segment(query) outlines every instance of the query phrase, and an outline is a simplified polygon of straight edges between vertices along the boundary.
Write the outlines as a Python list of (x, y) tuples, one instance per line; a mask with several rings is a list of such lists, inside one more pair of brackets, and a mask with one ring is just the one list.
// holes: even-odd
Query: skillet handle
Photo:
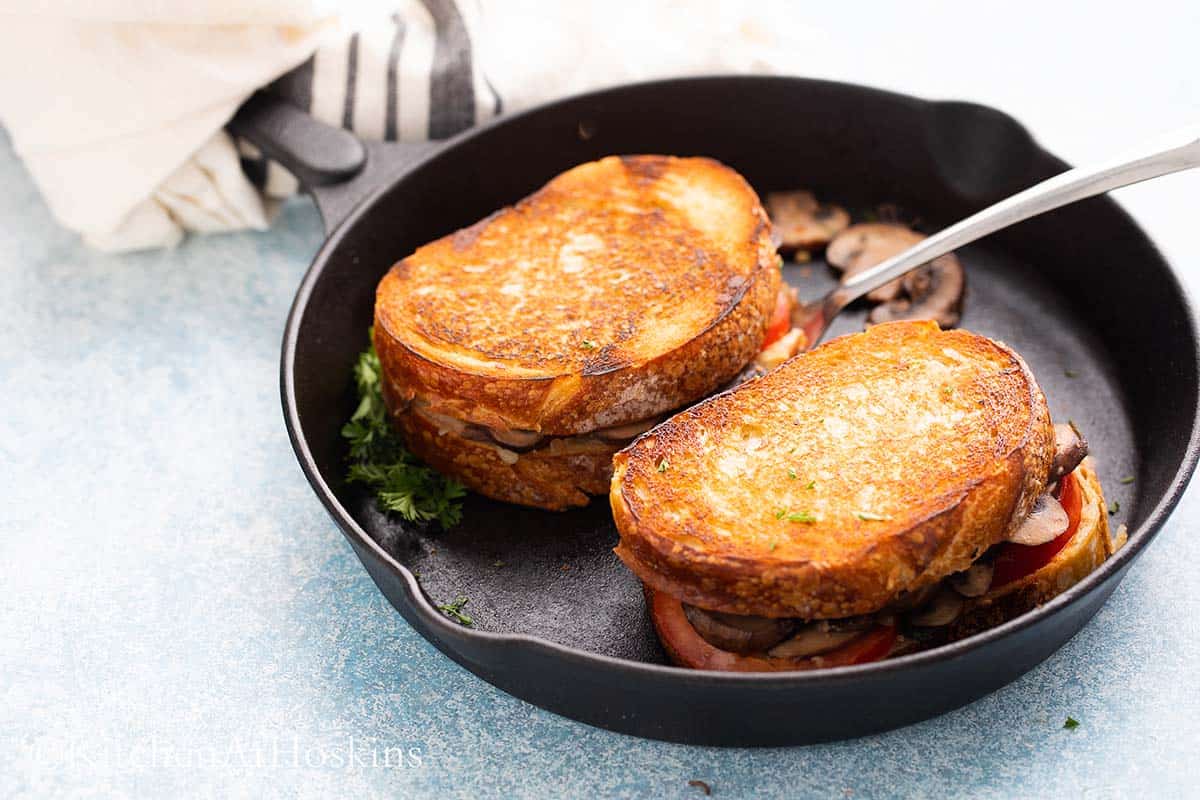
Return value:
[(343, 182), (352, 178), (362, 170), (366, 162), (366, 151), (362, 142), (346, 131), (325, 124), (287, 102), (260, 92), (252, 96), (238, 111), (227, 126), (231, 131), (255, 144), (266, 156), (282, 165), (295, 176), (306, 189)]
[(282, 165), (298, 178), (303, 190), (311, 194), (323, 219), (327, 235), (337, 228), (359, 202), (388, 182), (398, 177), (439, 147), (437, 142), (400, 143), (396, 142), (363, 142), (349, 132), (322, 122), (284, 100), (259, 91), (238, 110), (228, 125), (229, 130), (254, 144), (268, 157)]

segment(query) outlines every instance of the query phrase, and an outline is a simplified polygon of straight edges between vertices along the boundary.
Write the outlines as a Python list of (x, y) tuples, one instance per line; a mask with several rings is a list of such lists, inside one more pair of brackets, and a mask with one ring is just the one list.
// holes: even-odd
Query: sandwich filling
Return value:
[(610, 448), (624, 446), (662, 420), (665, 415), (601, 429), (584, 434), (562, 437), (547, 436), (536, 431), (491, 427), (465, 421), (432, 411), (425, 402), (414, 400), (409, 409), (411, 413), (424, 418), (436, 426), (440, 434), (451, 433), (465, 439), (491, 445), (500, 452), (502, 459), (507, 453), (514, 462), (519, 454), (527, 453), (543, 447), (555, 446), (558, 450), (569, 443), (602, 445)]
[(966, 603), (1034, 573), (1050, 562), (1071, 540), (1079, 526), (1083, 499), (1076, 470), (1088, 453), (1088, 443), (1071, 425), (1055, 425), (1055, 452), (1046, 493), (1039, 497), (1029, 515), (1010, 524), (1007, 539), (986, 550), (969, 568), (913, 593), (902, 594), (875, 613), (840, 619), (806, 620), (738, 615), (701, 609), (649, 589), (647, 594), (661, 639), (677, 660), (692, 664), (703, 663), (709, 668), (753, 671), (767, 669), (802, 668), (797, 659), (813, 659), (811, 666), (823, 667), (862, 663), (913, 651), (944, 637), (963, 612)]

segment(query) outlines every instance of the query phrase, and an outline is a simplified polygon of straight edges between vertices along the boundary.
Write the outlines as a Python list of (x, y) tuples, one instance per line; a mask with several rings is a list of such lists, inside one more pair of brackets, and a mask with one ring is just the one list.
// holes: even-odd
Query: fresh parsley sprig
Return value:
[(473, 627), (474, 623), (473, 619), (462, 610), (468, 602), (468, 598), (460, 595), (454, 601), (437, 606), (438, 610), (464, 627)]
[(450, 528), (461, 520), (461, 499), (467, 492), (461, 484), (420, 463), (405, 447), (389, 424), (381, 390), (381, 367), (373, 342), (372, 327), (370, 345), (359, 357), (354, 368), (354, 377), (359, 399), (357, 408), (340, 433), (348, 442), (350, 463), (346, 480), (367, 485), (375, 493), (380, 509), (397, 513), (404, 519), (414, 522), (436, 521), (443, 528)]

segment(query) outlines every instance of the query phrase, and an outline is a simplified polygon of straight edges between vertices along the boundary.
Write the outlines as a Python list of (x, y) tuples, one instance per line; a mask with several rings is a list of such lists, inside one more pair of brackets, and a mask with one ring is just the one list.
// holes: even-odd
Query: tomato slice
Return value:
[(789, 292), (786, 287), (781, 289), (777, 296), (777, 300), (761, 346), (764, 349), (785, 335), (791, 329), (791, 320), (792, 300)]
[(681, 601), (666, 594), (646, 588), (645, 592), (655, 627), (664, 646), (675, 663), (689, 668), (742, 672), (762, 672), (808, 670), (866, 663), (883, 659), (890, 651), (898, 636), (894, 625), (879, 625), (835, 650), (816, 656), (801, 658), (777, 658), (764, 655), (742, 655), (719, 649), (708, 642), (694, 629), (686, 617)]
[(1001, 545), (994, 562), (994, 570), (991, 588), (996, 588), (1028, 576), (1046, 565), (1068, 544), (1078, 528), (1082, 506), (1082, 498), (1076, 476), (1073, 471), (1059, 481), (1058, 498), (1068, 516), (1068, 525), (1065, 531), (1053, 540), (1039, 545), (1030, 546), (1008, 543)]

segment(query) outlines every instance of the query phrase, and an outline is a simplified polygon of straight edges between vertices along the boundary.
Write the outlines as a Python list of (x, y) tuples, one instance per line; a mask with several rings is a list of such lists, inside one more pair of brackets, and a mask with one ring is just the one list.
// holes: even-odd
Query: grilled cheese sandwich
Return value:
[(659, 636), (674, 661), (690, 667), (755, 671), (804, 669), (873, 660), (970, 633), (985, 621), (1026, 610), (1077, 581), (1112, 552), (1101, 490), (1090, 465), (1079, 466), (1087, 445), (1069, 426), (1053, 426), (1043, 393), (1022, 358), (1004, 345), (965, 331), (941, 331), (934, 322), (897, 322), (833, 340), (764, 376), (682, 412), (650, 431), (616, 456), (610, 498), (621, 539), (616, 553), (643, 582)]
[(780, 291), (779, 259), (772, 244), (769, 223), (755, 192), (736, 172), (710, 159), (657, 156), (610, 157), (569, 169), (529, 197), (469, 227), (424, 246), (395, 265), (378, 285), (375, 313), (375, 343), (382, 366), (384, 399), (413, 453), (473, 490), (500, 500), (551, 509), (580, 505), (607, 491), (613, 453), (666, 414), (714, 392), (744, 369), (761, 347)]

